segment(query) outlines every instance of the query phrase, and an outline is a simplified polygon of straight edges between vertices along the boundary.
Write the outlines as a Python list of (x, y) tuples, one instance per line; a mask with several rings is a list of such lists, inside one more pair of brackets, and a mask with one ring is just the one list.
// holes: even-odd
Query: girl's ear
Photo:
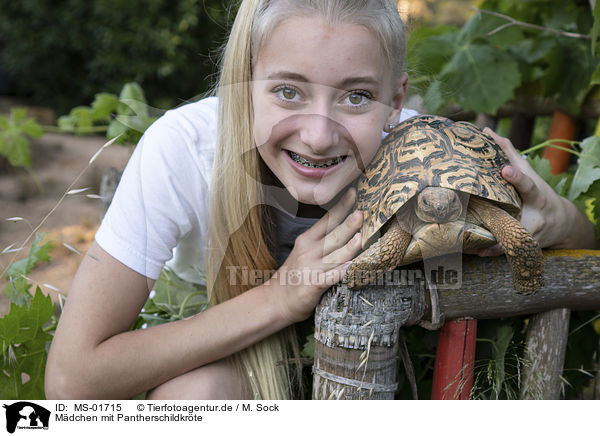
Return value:
[(396, 81), (394, 89), (394, 94), (391, 101), (391, 111), (386, 121), (386, 125), (389, 124), (397, 124), (400, 118), (400, 114), (406, 97), (408, 86), (408, 73), (403, 73)]

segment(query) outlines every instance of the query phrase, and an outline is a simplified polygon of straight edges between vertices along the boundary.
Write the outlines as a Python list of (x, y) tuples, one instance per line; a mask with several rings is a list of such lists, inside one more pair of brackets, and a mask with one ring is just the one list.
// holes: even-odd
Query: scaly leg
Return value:
[(519, 221), (503, 210), (486, 201), (471, 198), (468, 212), (482, 223), (494, 236), (505, 252), (510, 265), (513, 278), (513, 285), (516, 291), (521, 294), (531, 294), (544, 285), (543, 277), (544, 263), (543, 255), (538, 243)]
[(376, 278), (378, 274), (393, 270), (401, 261), (412, 238), (411, 234), (403, 230), (398, 220), (394, 217), (388, 228), (386, 233), (367, 249), (354, 259), (346, 272), (343, 282), (347, 284), (349, 288), (359, 288), (368, 284)]

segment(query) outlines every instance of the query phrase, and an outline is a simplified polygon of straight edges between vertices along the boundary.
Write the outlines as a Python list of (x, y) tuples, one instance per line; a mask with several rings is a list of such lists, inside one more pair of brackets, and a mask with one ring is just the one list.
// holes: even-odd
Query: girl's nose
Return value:
[(336, 145), (339, 141), (339, 131), (338, 133), (339, 124), (326, 116), (314, 114), (312, 115), (302, 115), (300, 122), (300, 138), (302, 142), (308, 146), (317, 154), (326, 154), (328, 148)]

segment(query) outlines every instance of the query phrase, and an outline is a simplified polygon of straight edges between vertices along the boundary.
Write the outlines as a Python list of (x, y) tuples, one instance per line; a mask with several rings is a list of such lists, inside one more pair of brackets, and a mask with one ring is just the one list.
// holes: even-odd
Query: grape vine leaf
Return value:
[[(451, 95), (464, 110), (472, 110), (489, 114), (494, 114), (505, 103), (513, 97), (515, 88), (521, 83), (521, 76), (518, 62), (513, 60), (503, 52), (489, 45), (476, 43), (466, 43), (459, 48), (451, 59), (443, 68), (438, 78), (440, 96)], [(440, 108), (427, 107), (434, 112)]]
[(18, 166), (29, 167), (31, 164), (31, 157), (30, 142), (28, 138), (40, 138), (44, 133), (42, 127), (32, 118), (27, 118), (27, 113), (25, 108), (13, 108), (10, 113), (9, 117), (0, 116), (0, 154), (6, 157), (12, 166)]
[(600, 137), (592, 136), (581, 142), (581, 156), (578, 160), (578, 165), (571, 184), (567, 198), (573, 202), (582, 194), (587, 192), (592, 184), (600, 179)]
[(133, 330), (145, 326), (149, 327), (155, 325), (177, 320), (191, 316), (205, 310), (208, 306), (208, 298), (205, 286), (188, 282), (179, 278), (170, 268), (164, 267), (158, 279), (155, 283), (150, 297), (132, 327)]
[(528, 162), (536, 173), (551, 187), (561, 196), (566, 196), (569, 187), (573, 176), (569, 174), (562, 174), (558, 175), (552, 174), (551, 167), (549, 160), (540, 156), (528, 156)]
[(11, 303), (10, 312), (0, 319), (0, 342), (2, 346), (2, 371), (0, 371), (0, 397), (7, 400), (24, 399), (44, 399), (44, 376), (47, 354), (47, 344), (53, 337), (44, 331), (43, 327), (51, 318), (54, 313), (54, 306), (50, 297), (45, 295), (38, 287), (34, 296), (31, 300), (29, 307)]

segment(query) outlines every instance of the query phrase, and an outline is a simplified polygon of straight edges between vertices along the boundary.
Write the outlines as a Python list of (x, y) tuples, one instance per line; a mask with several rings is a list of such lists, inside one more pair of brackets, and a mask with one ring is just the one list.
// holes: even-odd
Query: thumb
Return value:
[(514, 186), (522, 198), (523, 202), (532, 202), (540, 196), (540, 192), (536, 184), (533, 179), (513, 166), (504, 166), (502, 173), (503, 178)]

